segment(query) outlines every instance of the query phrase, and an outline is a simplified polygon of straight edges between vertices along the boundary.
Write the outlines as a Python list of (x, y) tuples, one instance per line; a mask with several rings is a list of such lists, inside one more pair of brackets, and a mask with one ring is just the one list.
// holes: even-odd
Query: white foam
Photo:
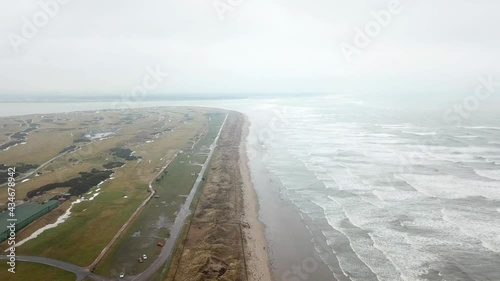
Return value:
[[(343, 234), (347, 238), (352, 249), (357, 258), (361, 261), (375, 274), (376, 274), (379, 280), (400, 280), (398, 271), (393, 268), (392, 265), (379, 250), (370, 246), (372, 242), (369, 238), (356, 236), (349, 230), (342, 226), (343, 222), (346, 218), (345, 208), (339, 209), (338, 203), (333, 200), (331, 201), (317, 198), (319, 204), (323, 209), (328, 222), (332, 227)], [(343, 272), (356, 272), (359, 277), (359, 275), (366, 276), (371, 273), (358, 265), (354, 261), (339, 253), (337, 256), (338, 260)], [(337, 242), (327, 237), (327, 244), (331, 245)], [(358, 279), (350, 275), (351, 280), (360, 281), (365, 280), (364, 278)], [(350, 221), (355, 225), (356, 225), (356, 222)], [(368, 211), (364, 208), (363, 212)]]
[(367, 134), (356, 134), (359, 136), (366, 137), (383, 138), (389, 138), (396, 137), (396, 135), (387, 133), (369, 133)]
[(413, 191), (409, 191), (395, 190), (397, 189), (391, 190), (384, 190), (376, 189), (378, 190), (374, 190), (371, 192), (381, 200), (386, 202), (389, 201), (398, 202), (400, 203), (404, 201), (418, 199), (424, 197), (421, 193)]
[(452, 199), (464, 198), (474, 196), (481, 196), (489, 199), (500, 200), (500, 184), (496, 182), (492, 182), (466, 179), (451, 175), (427, 175), (405, 174), (402, 174), (395, 176), (399, 179), (403, 180), (423, 194), (433, 197)]
[(438, 133), (434, 132), (418, 131), (401, 131), (404, 133), (412, 134), (422, 136), (426, 136), (435, 135)]
[(56, 227), (60, 224), (64, 223), (69, 217), (71, 213), (71, 210), (74, 205), (79, 203), (83, 201), (79, 199), (75, 200), (77, 201), (72, 202), (70, 206), (63, 215), (61, 215), (54, 223), (50, 224), (49, 224), (37, 230), (28, 237), (22, 240), (15, 244), (15, 247), (18, 247), (22, 245), (30, 240), (37, 238), (40, 235), (45, 231)]
[(383, 128), (394, 129), (392, 128), (399, 129), (409, 129), (417, 127), (415, 125), (406, 123), (407, 124), (376, 124), (379, 126)]
[[(494, 180), (500, 180), (500, 170), (488, 170), (474, 169), (474, 172), (480, 176)], [(499, 186), (500, 188), (500, 184), (499, 182)]]
[(486, 126), (467, 126), (462, 128), (469, 129), (478, 129), (482, 130), (483, 129), (500, 130), (500, 127)]
[(442, 212), (444, 220), (451, 223), (460, 229), (463, 234), (481, 241), (481, 244), (486, 248), (497, 253), (500, 253), (500, 222), (496, 216), (487, 215), (486, 213), (476, 213), (475, 210), (460, 211), (443, 208)]
[[(394, 229), (390, 224), (396, 219), (394, 210), (396, 206), (385, 208), (378, 208), (370, 204), (364, 202), (358, 198), (336, 198), (328, 197), (340, 205), (343, 212), (334, 211), (340, 207), (329, 204), (324, 205), (326, 216), (330, 225), (347, 236), (354, 251), (363, 262), (368, 265), (373, 272), (377, 274), (378, 280), (392, 281), (393, 280), (423, 280), (418, 277), (424, 272), (429, 261), (437, 261), (438, 259), (435, 255), (426, 252), (414, 247), (414, 245), (408, 242), (404, 233)], [(344, 228), (343, 223), (345, 217), (354, 225), (362, 229), (366, 230), (372, 241), (366, 241), (366, 238), (360, 238), (351, 230)], [(330, 241), (331, 244), (337, 241)], [(373, 242), (373, 247), (369, 244)], [(348, 271), (353, 270), (348, 267)]]
[[(429, 263), (436, 263), (440, 260), (436, 256), (428, 252), (416, 248), (413, 244), (409, 243), (405, 234), (401, 232), (388, 228), (384, 228), (374, 233), (368, 233), (374, 242), (374, 247), (382, 251), (387, 258), (396, 268), (400, 274), (402, 279), (408, 281), (425, 281), (420, 276), (428, 271)], [(384, 279), (388, 281), (400, 279)]]
[[(491, 140), (497, 140), (493, 131), (475, 131), (456, 128), (438, 128), (433, 124), (420, 125), (427, 120), (421, 117), (418, 124), (404, 123), (396, 124), (397, 118), (386, 122), (378, 117), (366, 123), (335, 122), (339, 120), (359, 120), (358, 112), (339, 109), (318, 112), (314, 107), (305, 112), (295, 111), (287, 117), (288, 124), (273, 130), (274, 138), (265, 140), (267, 158), (265, 162), (268, 172), (277, 177), (285, 185), (281, 196), (288, 197), (304, 213), (310, 215), (313, 221), (326, 219), (332, 230), (327, 225), (322, 231), (332, 249), (338, 249), (339, 242), (336, 238), (341, 237), (355, 251), (340, 251), (335, 254), (344, 273), (360, 272), (370, 274), (368, 268), (377, 275), (377, 279), (387, 281), (400, 280), (413, 281), (422, 280), (421, 275), (440, 267), (444, 259), (457, 253), (466, 253), (491, 255), (491, 250), (482, 247), (478, 239), (493, 250), (495, 243), (491, 242), (495, 228), (500, 229), (496, 224), (490, 229), (484, 229), (483, 237), (471, 238), (453, 224), (459, 222), (459, 215), (450, 215), (444, 221), (441, 207), (453, 207), (461, 202), (440, 199), (464, 199), (475, 204), (471, 196), (479, 196), (500, 201), (500, 183), (470, 174), (472, 170), (492, 166), (491, 162), (500, 163), (500, 150), (481, 135), (489, 133)], [(259, 126), (270, 126), (261, 112), (251, 116), (254, 135), (259, 131)], [(489, 209), (490, 215), (483, 221), (494, 220), (500, 214), (500, 205)], [(447, 140), (456, 138), (452, 145), (471, 144), (467, 147), (449, 147)], [(477, 221), (470, 225), (482, 230), (488, 225)], [(463, 223), (469, 223), (475, 217), (462, 217)], [(311, 202), (323, 209), (323, 214), (313, 207)], [(400, 180), (394, 179), (393, 173), (401, 173)], [(401, 181), (405, 181), (416, 189), (410, 189)], [(326, 186), (326, 190), (319, 184), (314, 180), (319, 180)], [(433, 175), (444, 170), (448, 175)], [(382, 123), (373, 125), (372, 121)], [(369, 280), (376, 278), (363, 278)]]

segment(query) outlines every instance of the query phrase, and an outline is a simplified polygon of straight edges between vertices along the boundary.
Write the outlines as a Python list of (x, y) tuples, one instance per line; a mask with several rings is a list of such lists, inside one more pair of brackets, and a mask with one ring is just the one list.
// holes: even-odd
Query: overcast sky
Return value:
[[(48, 18), (48, 22), (35, 32), (27, 33), (24, 18), (33, 23), (34, 19), (43, 22), (43, 9), (37, 0), (3, 0), (0, 5), (0, 94), (9, 95), (18, 93), (39, 94), (55, 93), (74, 94), (101, 94), (129, 92), (147, 76), (147, 67), (170, 73), (150, 94), (235, 94), (248, 95), (254, 93), (367, 93), (371, 94), (394, 93), (402, 95), (429, 94), (452, 95), (473, 91), (479, 76), (492, 74), (500, 81), (500, 2), (493, 0), (448, 0), (422, 1), (400, 0), (400, 6), (366, 47), (355, 44), (356, 28), (363, 29), (375, 19), (372, 13), (388, 9), (389, 0), (141, 0), (100, 1), (96, 0), (65, 0)], [(342, 43), (358, 49), (349, 63), (341, 48)]]

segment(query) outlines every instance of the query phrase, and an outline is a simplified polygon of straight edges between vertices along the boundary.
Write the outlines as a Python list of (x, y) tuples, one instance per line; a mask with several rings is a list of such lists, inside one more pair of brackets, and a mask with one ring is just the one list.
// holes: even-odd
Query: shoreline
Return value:
[[(269, 152), (262, 144), (259, 135), (267, 129), (268, 121), (249, 117), (252, 123), (245, 138), (247, 152), (249, 172), (252, 186), (256, 194), (258, 208), (256, 212), (260, 222), (263, 226), (265, 235), (264, 240), (268, 245), (267, 254), (271, 269), (271, 280), (302, 280), (312, 281), (316, 280), (335, 281), (333, 273), (337, 268), (330, 268), (321, 258), (315, 246), (314, 236), (310, 232), (310, 227), (298, 208), (282, 194), (283, 188), (280, 178), (267, 167)], [(323, 244), (327, 241), (315, 241)], [(332, 255), (333, 263), (336, 255)]]
[(247, 223), (249, 227), (244, 229), (245, 254), (249, 281), (269, 281), (273, 280), (271, 270), (271, 266), (270, 257), (268, 251), (268, 242), (265, 235), (265, 225), (259, 219), (259, 202), (256, 191), (250, 177), (250, 171), (248, 165), (248, 161), (246, 145), (249, 132), (250, 122), (244, 114), (244, 123), (242, 128), (240, 145), (239, 150), (239, 164), (242, 183), (243, 203), (243, 220)]

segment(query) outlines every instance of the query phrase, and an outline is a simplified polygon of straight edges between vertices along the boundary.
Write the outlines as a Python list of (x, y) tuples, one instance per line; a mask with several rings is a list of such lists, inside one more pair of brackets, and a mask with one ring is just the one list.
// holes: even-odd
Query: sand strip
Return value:
[(249, 129), (249, 121), (245, 116), (245, 123), (243, 128), (239, 152), (240, 156), (240, 171), (243, 183), (244, 221), (248, 222), (249, 228), (244, 228), (245, 247), (245, 251), (249, 281), (272, 281), (269, 256), (267, 251), (268, 247), (265, 235), (265, 226), (258, 220), (259, 205), (257, 195), (250, 178), (248, 166), (248, 158), (246, 152), (246, 141)]

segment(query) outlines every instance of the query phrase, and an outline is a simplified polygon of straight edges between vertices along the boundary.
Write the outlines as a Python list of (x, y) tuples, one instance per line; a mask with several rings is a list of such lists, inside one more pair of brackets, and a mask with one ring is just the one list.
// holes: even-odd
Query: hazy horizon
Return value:
[[(0, 13), (2, 19), (0, 49), (0, 95), (44, 95), (48, 93), (67, 95), (96, 95), (129, 93), (153, 71), (158, 77), (147, 90), (148, 95), (159, 95), (240, 96), (291, 93), (392, 95), (404, 96), (421, 95), (428, 97), (439, 95), (463, 96), (473, 92), (480, 76), (498, 77), (500, 38), (497, 31), (500, 21), (496, 13), (500, 4), (489, 1), (441, 1), (431, 4), (406, 0), (396, 1), (334, 1), (318, 0), (306, 2), (277, 0), (271, 1), (254, 0), (228, 1), (224, 0), (184, 2), (142, 1), (122, 1), (118, 4), (108, 2), (67, 0), (33, 1), (24, 0), (4, 3)], [(358, 27), (365, 35), (359, 35)]]

